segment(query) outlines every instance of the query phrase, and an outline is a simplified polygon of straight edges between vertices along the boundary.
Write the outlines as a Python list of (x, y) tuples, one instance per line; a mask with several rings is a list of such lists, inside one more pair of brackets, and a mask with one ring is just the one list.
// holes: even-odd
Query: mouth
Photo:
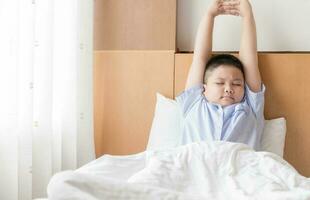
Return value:
[(234, 98), (230, 96), (222, 96), (221, 99), (228, 100), (234, 100)]

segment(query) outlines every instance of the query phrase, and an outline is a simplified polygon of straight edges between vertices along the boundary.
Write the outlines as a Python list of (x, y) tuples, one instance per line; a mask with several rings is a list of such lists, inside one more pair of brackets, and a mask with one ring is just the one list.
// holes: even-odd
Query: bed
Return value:
[[(272, 119), (282, 117), (286, 118), (286, 133), (284, 153), (284, 159), (275, 153), (266, 151), (256, 152), (245, 145), (236, 143), (203, 141), (182, 146), (167, 147), (137, 152), (128, 151), (128, 155), (111, 155), (98, 153), (98, 149), (102, 149), (102, 141), (96, 142), (96, 146), (98, 158), (94, 161), (74, 171), (66, 171), (55, 175), (51, 180), (48, 187), (49, 199), (161, 199), (282, 199), (310, 199), (310, 168), (310, 152), (308, 148), (310, 144), (310, 112), (310, 105), (307, 101), (310, 97), (310, 91), (308, 74), (310, 73), (310, 55), (306, 53), (259, 53), (259, 64), (263, 79), (267, 88), (266, 93), (265, 118)], [(184, 87), (187, 71), (192, 58), (192, 54), (174, 54), (174, 61), (173, 96), (177, 95)], [(141, 144), (134, 144), (146, 147), (148, 141), (138, 140)], [(97, 135), (96, 138), (105, 138), (104, 135)], [(148, 139), (149, 131), (144, 133)], [(131, 147), (122, 146), (123, 150)], [(104, 134), (101, 132), (96, 132), (96, 134)]]

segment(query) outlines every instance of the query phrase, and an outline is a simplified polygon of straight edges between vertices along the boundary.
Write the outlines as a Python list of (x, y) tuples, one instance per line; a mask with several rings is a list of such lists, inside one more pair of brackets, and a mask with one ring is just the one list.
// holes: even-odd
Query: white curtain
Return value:
[(46, 197), (46, 187), (52, 175), (59, 171), (76, 168), (94, 159), (93, 123), (92, 78), (92, 70), (93, 0), (0, 0), (0, 124), (0, 199), (7, 200), (28, 200), (41, 197)]

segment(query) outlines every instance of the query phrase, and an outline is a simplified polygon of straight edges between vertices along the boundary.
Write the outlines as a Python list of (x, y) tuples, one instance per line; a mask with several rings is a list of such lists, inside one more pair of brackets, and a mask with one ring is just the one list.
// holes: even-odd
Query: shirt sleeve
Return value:
[(264, 102), (265, 86), (266, 85), (262, 84), (261, 89), (261, 91), (257, 92), (253, 92), (248, 86), (246, 83), (245, 90), (246, 96), (246, 100), (257, 118), (263, 117), (264, 111)]
[(199, 84), (189, 88), (186, 90), (185, 90), (175, 98), (179, 106), (184, 117), (185, 117), (187, 113), (197, 101), (202, 100), (200, 99), (204, 97), (203, 95), (204, 89), (203, 84)]

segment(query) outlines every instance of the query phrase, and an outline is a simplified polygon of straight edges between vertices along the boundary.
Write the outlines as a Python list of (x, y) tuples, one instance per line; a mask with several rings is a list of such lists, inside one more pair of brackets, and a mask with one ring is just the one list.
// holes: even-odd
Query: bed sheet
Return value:
[(199, 199), (275, 199), (310, 199), (310, 179), (302, 176), (288, 163), (280, 157), (274, 154), (266, 152), (256, 152), (244, 144), (225, 142), (198, 142), (171, 149), (165, 149), (154, 151), (146, 151), (138, 154), (125, 156), (116, 156), (106, 155), (86, 165), (75, 171), (67, 171), (55, 175), (50, 182), (48, 188), (49, 199), (55, 200), (68, 199), (87, 199), (91, 200), (108, 199), (132, 199), (136, 200), (159, 199), (188, 199), (192, 200)]

